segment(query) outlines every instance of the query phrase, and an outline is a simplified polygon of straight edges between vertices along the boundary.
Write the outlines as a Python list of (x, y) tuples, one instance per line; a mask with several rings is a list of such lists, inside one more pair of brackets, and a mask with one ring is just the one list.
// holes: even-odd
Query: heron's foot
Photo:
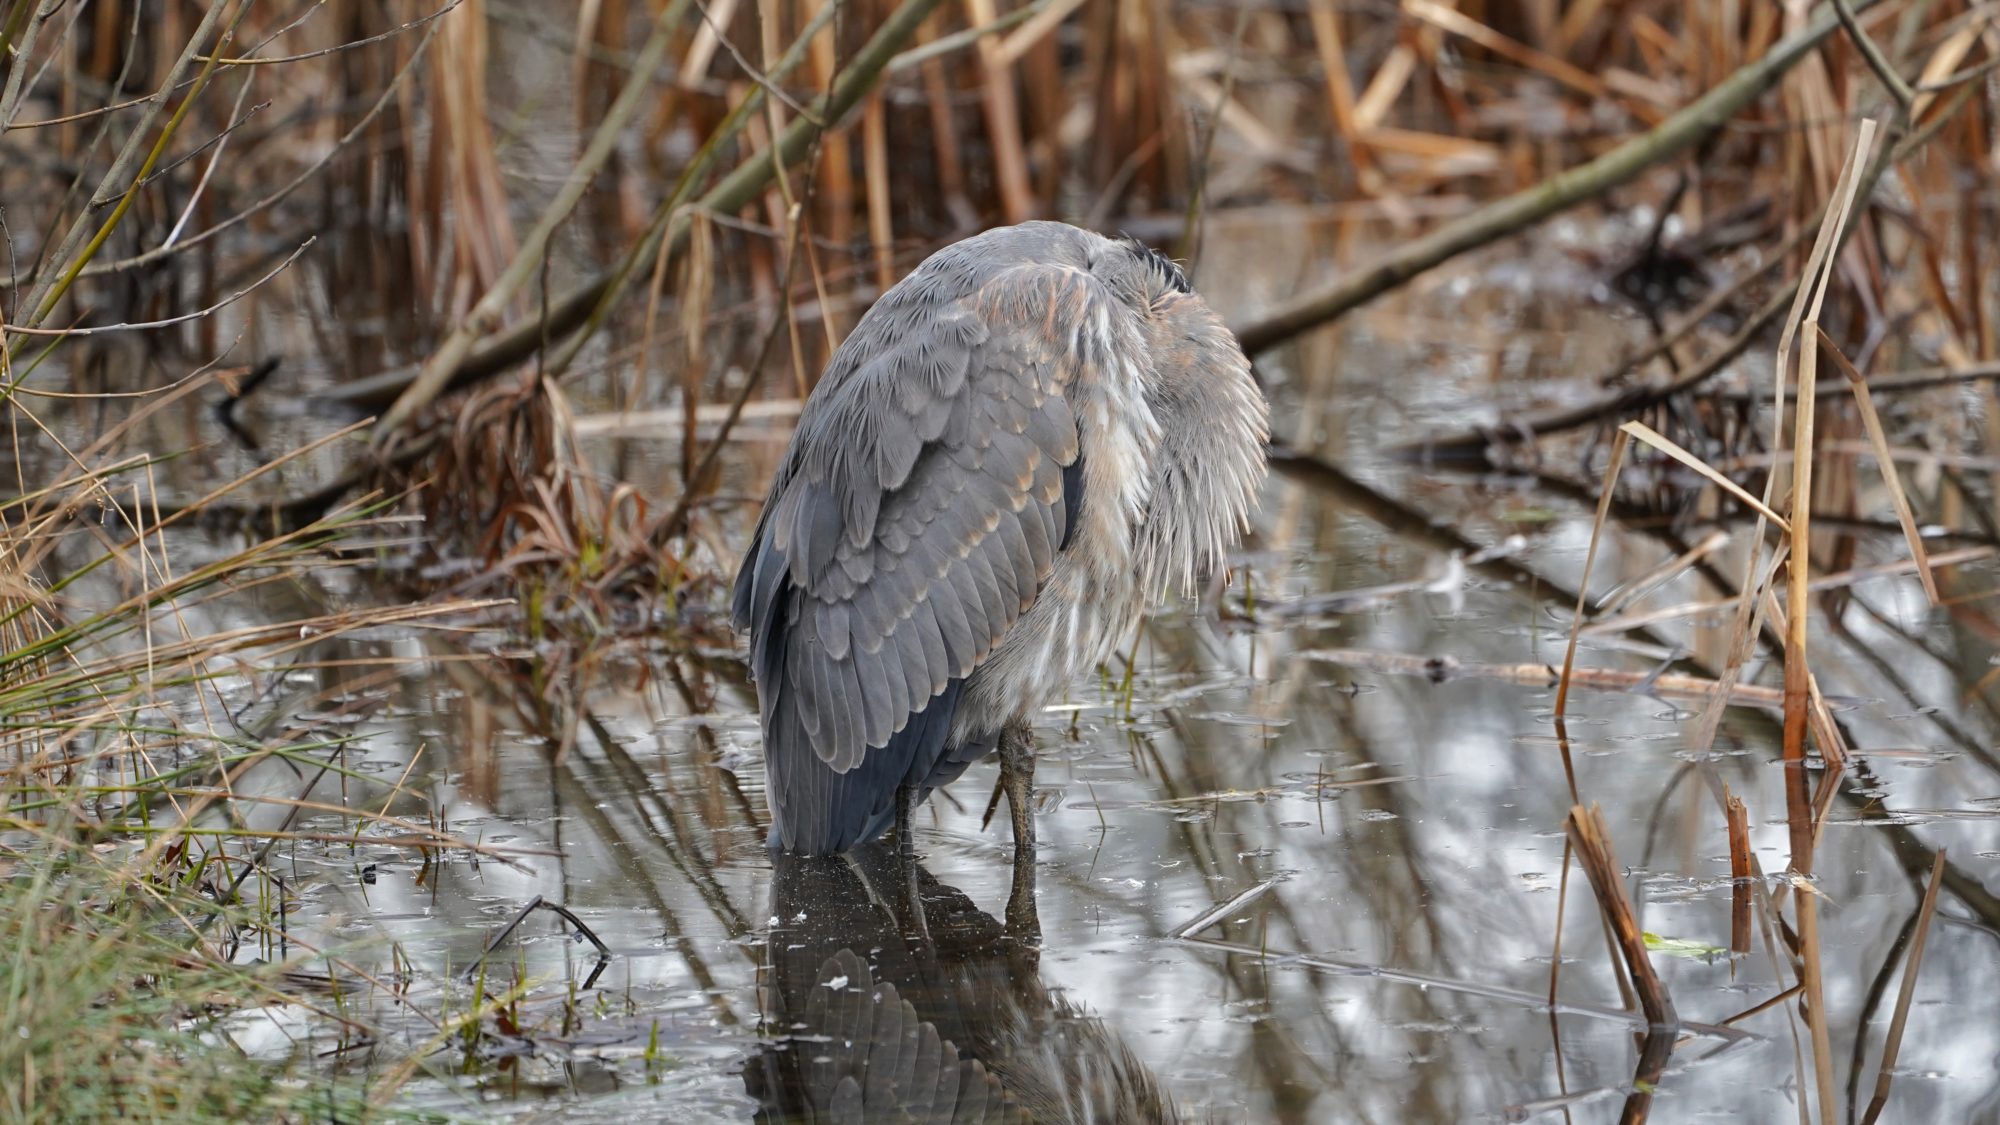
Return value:
[(1013, 878), (1006, 914), (1007, 929), (1019, 940), (1029, 944), (1039, 944), (1040, 932), (1036, 900), (1036, 839), (1032, 807), (1034, 760), (1032, 731), (1025, 721), (1015, 721), (1003, 730), (998, 744), (1001, 772), (1001, 786), (1008, 798), (1014, 837)]

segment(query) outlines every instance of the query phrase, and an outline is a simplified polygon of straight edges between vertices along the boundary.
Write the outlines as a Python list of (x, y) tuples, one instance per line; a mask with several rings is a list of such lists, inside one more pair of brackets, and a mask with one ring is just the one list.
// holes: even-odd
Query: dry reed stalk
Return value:
[[(430, 159), (442, 178), (440, 202), (450, 213), (450, 271), (438, 280), (450, 288), (439, 309), (444, 317), (455, 320), (473, 307), (478, 294), (491, 289), (503, 276), (508, 260), (518, 254), (511, 216), (491, 127), (485, 84), (489, 49), (485, 0), (468, 0), (443, 20), (439, 42), (435, 116)], [(511, 304), (516, 293), (509, 289), (502, 298), (501, 305)]]
[[(1783, 743), (1792, 826), (1793, 869), (1803, 874), (1811, 872), (1811, 829), (1805, 797), (1805, 736), (1809, 712), (1806, 626), (1809, 614), (1810, 545), (1815, 408), (1813, 394), (1817, 384), (1817, 339), (1800, 353), (1795, 386), (1791, 523), (1785, 534), (1789, 550), (1784, 664), (1787, 704)], [(1779, 346), (1775, 366), (1774, 425), (1782, 425), (1784, 386), (1790, 373), (1790, 352), (1801, 333), (1818, 331), (1818, 319), (1833, 272), (1835, 256), (1868, 154), (1872, 153), (1875, 122), (1865, 121), (1841, 171), (1834, 206), (1829, 208)]]
[(1601, 598), (1596, 606), (1598, 620), (1583, 628), (1586, 633), (1605, 631), (1606, 615), (1615, 614), (1627, 606), (1651, 593), (1728, 544), (1731, 538), (1727, 531), (1718, 529), (1711, 532), (1679, 555), (1643, 574), (1627, 581)]
[(1735, 954), (1746, 955), (1750, 952), (1751, 934), (1751, 909), (1753, 898), (1753, 860), (1749, 838), (1747, 810), (1741, 798), (1728, 791), (1726, 784), (1723, 789), (1726, 830), (1732, 877), (1730, 949)]
[(1396, 101), (1400, 98), (1416, 69), (1417, 57), (1406, 41), (1398, 41), (1365, 85), (1354, 106), (1353, 121), (1356, 128), (1364, 133), (1381, 125)]
[(1936, 913), (1938, 895), (1943, 882), (1946, 866), (1946, 851), (1941, 847), (1936, 852), (1911, 939), (1890, 1027), (1885, 1039), (1874, 1092), (1862, 1118), (1862, 1125), (1874, 1125), (1886, 1106), (1917, 980), (1921, 967), (1929, 926)]
[[(400, 394), (374, 429), (374, 442), (381, 449), (445, 389), (452, 374), (479, 338), (490, 332), (541, 265), (556, 227), (567, 218), (603, 164), (609, 159), (625, 128), (636, 113), (687, 6), (687, 0), (674, 0), (657, 19), (626, 83), (557, 193), (504, 270), (497, 271), (477, 302), (425, 364), (414, 382)], [(467, 17), (475, 13), (472, 0), (460, 14)], [(474, 72), (478, 81), (483, 81), (483, 68)]]
[(1852, 389), (1856, 404), (1875, 452), (1876, 461), (1890, 495), (1906, 539), (1917, 575), (1929, 601), (1934, 605), (1939, 604), (1940, 598), (1930, 563), (1913, 510), (1901, 481), (1888, 440), (1870, 393), (1867, 381), (1827, 335), (1816, 327), (1816, 345), (1833, 357)]
[(1656, 972), (1621, 877), (1604, 820), (1600, 808), (1575, 805), (1565, 820), (1565, 830), (1578, 859), (1584, 867), (1607, 925), (1614, 938), (1649, 1024), (1656, 1029), (1673, 1029), (1679, 1022), (1672, 999)]
[[(967, 195), (965, 174), (955, 114), (951, 100), (951, 88), (946, 79), (942, 62), (933, 57), (919, 63), (929, 116), (938, 185), (947, 212), (959, 227), (969, 229), (978, 226), (978, 216)], [(920, 25), (917, 36), (919, 50), (936, 42), (933, 18)]]
[(654, 333), (665, 282), (668, 244), (663, 240), (659, 243), (650, 272), (638, 352), (635, 358), (631, 377), (623, 383), (619, 397), (620, 412), (628, 412), (636, 408), (638, 394), (651, 369), (651, 358), (654, 354)]
[[(681, 462), (683, 487), (692, 486), (694, 477), (695, 421), (703, 399), (703, 389), (709, 360), (706, 344), (709, 302), (715, 290), (712, 225), (704, 214), (693, 219), (681, 289), (681, 324), (685, 345), (680, 381), (681, 408), (683, 413)], [(667, 244), (663, 239), (658, 260), (665, 263)]]
[[(503, 371), (538, 351), (546, 342), (566, 338), (570, 341), (547, 367), (561, 372), (605, 319), (638, 264), (654, 257), (660, 237), (677, 247), (686, 236), (690, 205), (718, 215), (734, 214), (759, 196), (776, 176), (776, 167), (790, 167), (806, 155), (827, 122), (844, 117), (873, 87), (902, 46), (943, 0), (903, 0), (842, 72), (834, 88), (810, 105), (811, 115), (791, 120), (769, 155), (745, 161), (690, 204), (698, 180), (762, 104), (764, 86), (757, 86), (736, 106), (684, 172), (674, 191), (654, 210), (645, 232), (618, 265), (548, 302), (539, 317), (526, 318), (488, 340), (445, 374), (443, 390), (458, 390)], [(322, 397), (369, 409), (388, 404), (412, 387), (417, 374), (405, 370), (361, 381)], [(819, 7), (805, 33), (809, 37), (830, 20), (838, 7), (829, 2)], [(788, 69), (804, 57), (806, 44), (801, 40), (784, 60)], [(766, 76), (774, 82), (781, 76), (774, 71)]]
[(1765, 519), (1769, 520), (1782, 531), (1789, 531), (1789, 523), (1763, 502), (1712, 466), (1669, 439), (1639, 421), (1628, 421), (1619, 427), (1620, 431), (1650, 445), (1690, 468)]
[[(716, 0), (702, 9), (702, 17), (683, 59), (678, 83), (684, 88), (692, 88), (693, 84), (707, 75), (718, 50), (723, 44), (723, 38), (734, 17), (739, 0)], [(772, 47), (771, 36), (775, 35), (776, 27), (766, 4), (759, 4), (765, 44), (764, 62), (768, 64), (778, 54)]]
[(893, 248), (894, 239), (891, 212), (891, 192), (885, 105), (878, 91), (864, 102), (862, 121), (865, 180), (870, 240), (875, 259), (876, 285), (885, 293), (896, 281)]
[(1378, 168), (1368, 146), (1370, 131), (1362, 127), (1351, 73), (1347, 65), (1345, 40), (1341, 30), (1341, 17), (1332, 0), (1312, 0), (1308, 15), (1325, 83), (1332, 126), (1344, 141), (1358, 187), (1367, 195), (1381, 197), (1393, 208), (1391, 219), (1400, 228), (1408, 228), (1413, 222), (1401, 197)]
[[(1001, 213), (1008, 224), (1024, 221), (1036, 211), (1021, 134), (1011, 65), (1000, 55), (1000, 44), (982, 38), (975, 47), (980, 60), (981, 92), (989, 142), (993, 153)], [(968, 20), (976, 26), (995, 22), (994, 0), (963, 0)]]
[(1502, 34), (1455, 9), (1432, 0), (1405, 0), (1401, 8), (1412, 17), (1469, 40), (1500, 56), (1547, 77), (1593, 100), (1615, 100), (1599, 78), (1557, 57), (1544, 53)]
[(1575, 670), (1575, 657), (1580, 633), (1586, 614), (1589, 577), (1593, 568), (1624, 457), (1628, 436), (1622, 429), (1614, 438), (1592, 527), (1591, 537), (1582, 574), (1578, 581), (1578, 591), (1554, 704), (1554, 714), (1559, 722), (1565, 715), (1569, 689)]
[[(1794, 322), (1789, 322), (1777, 353), (1775, 407), (1781, 420), (1789, 353), (1799, 334), (1810, 332), (1812, 342), (1799, 354), (1796, 381), (1791, 523), (1786, 539), (1790, 547), (1783, 665), (1786, 700), (1783, 737), (1788, 819), (1792, 846), (1791, 870), (1801, 877), (1811, 878), (1816, 824), (1805, 775), (1807, 727), (1820, 712), (1810, 699), (1807, 635), (1813, 492), (1812, 483), (1819, 316), (1835, 266), (1836, 253), (1861, 177), (1873, 150), (1876, 122), (1864, 120), (1843, 167), (1834, 199), (1800, 288)], [(1794, 900), (1803, 961), (1802, 982), (1812, 1042), (1817, 1102), (1821, 1121), (1831, 1121), (1837, 1113), (1828, 1016), (1825, 1006), (1816, 895), (1800, 894)]]
[(1038, 0), (1034, 4), (1010, 14), (974, 26), (1000, 28), (1008, 18), (1021, 17), (1019, 26), (1010, 31), (1000, 43), (994, 62), (1009, 68), (1019, 62), (1032, 48), (1050, 38), (1060, 24), (1084, 5), (1089, 0)]

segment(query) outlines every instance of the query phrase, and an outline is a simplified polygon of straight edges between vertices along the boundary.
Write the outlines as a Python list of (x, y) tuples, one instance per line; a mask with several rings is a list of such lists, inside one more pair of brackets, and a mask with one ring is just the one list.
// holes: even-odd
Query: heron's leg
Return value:
[(1025, 720), (1016, 720), (1003, 729), (998, 744), (1002, 786), (1008, 797), (1014, 837), (1013, 880), (1007, 911), (1007, 928), (1031, 941), (1039, 941), (1035, 867), (1036, 841), (1031, 803), (1034, 766), (1032, 729)]
[(905, 784), (898, 787), (895, 795), (896, 813), (895, 821), (896, 849), (899, 856), (909, 858), (914, 857), (914, 845), (912, 835), (912, 826), (917, 798), (916, 786)]
[(920, 892), (919, 865), (915, 854), (912, 829), (919, 792), (917, 786), (906, 784), (898, 787), (895, 797), (896, 807), (896, 861), (904, 916), (913, 935), (928, 944), (929, 938), (928, 925)]

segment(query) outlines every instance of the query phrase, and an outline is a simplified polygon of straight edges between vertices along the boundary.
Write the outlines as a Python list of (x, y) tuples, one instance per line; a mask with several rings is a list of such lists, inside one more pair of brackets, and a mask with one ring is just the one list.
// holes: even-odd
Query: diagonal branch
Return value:
[[(505, 369), (535, 353), (547, 343), (569, 336), (590, 321), (604, 298), (616, 290), (623, 268), (615, 266), (550, 302), (544, 315), (526, 319), (491, 337), (484, 346), (467, 352), (446, 373), (437, 394), (464, 386)], [(812, 102), (813, 114), (822, 122), (837, 123), (871, 91), (895, 55), (942, 0), (904, 0), (855, 56), (831, 92)], [(696, 202), (699, 209), (726, 214), (735, 213), (755, 200), (775, 178), (775, 164), (797, 165), (822, 128), (806, 117), (796, 118), (773, 146), (774, 154), (759, 154), (727, 175)], [(408, 375), (392, 373), (328, 397), (370, 409), (409, 385)], [(655, 230), (628, 259), (649, 259), (660, 237), (668, 237), (676, 248), (685, 237), (689, 226), (684, 222), (655, 224)], [(762, 95), (758, 86), (751, 96)]]
[(556, 227), (566, 220), (610, 155), (649, 89), (689, 0), (675, 0), (659, 16), (624, 85), (555, 198), (551, 200), (509, 265), (425, 364), (414, 383), (401, 394), (377, 426), (375, 436), (378, 445), (392, 435), (443, 391), (455, 367), (471, 350), (474, 343), (494, 327), (522, 288), (533, 278), (544, 259)]
[(1659, 125), (1591, 161), (1462, 216), (1405, 245), (1365, 269), (1308, 292), (1235, 329), (1245, 351), (1255, 355), (1340, 316), (1457, 255), (1507, 237), (1578, 204), (1597, 197), (1701, 142), (1778, 83), (1785, 73), (1819, 46), (1839, 23), (1824, 6), (1804, 29), (1777, 43), (1761, 58), (1744, 66), (1706, 94)]

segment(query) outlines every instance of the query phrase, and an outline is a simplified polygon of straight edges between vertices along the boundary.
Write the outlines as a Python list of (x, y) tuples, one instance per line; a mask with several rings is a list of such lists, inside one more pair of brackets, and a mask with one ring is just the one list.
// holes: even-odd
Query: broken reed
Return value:
[[(1585, 615), (1586, 591), (1631, 437), (1688, 467), (1756, 516), (1727, 663), (1696, 727), (1691, 749), (1699, 754), (1711, 747), (1720, 713), (1767, 616), (1781, 635), (1783, 671), (1781, 746), (1790, 851), (1787, 883), (1764, 895), (1748, 838), (1746, 805), (1702, 763), (1698, 764), (1724, 815), (1732, 879), (1730, 949), (1747, 953), (1753, 904), (1767, 912), (1761, 924), (1769, 947), (1774, 930), (1783, 936), (1786, 957), (1772, 957), (1780, 996), (1796, 994), (1811, 1046), (1809, 1075), (1801, 1059), (1800, 1085), (1813, 1087), (1818, 1121), (1839, 1117), (1818, 914), (1820, 893), (1814, 885), (1813, 851), (1849, 754), (1810, 669), (1812, 523), (1815, 498), (1817, 357), (1825, 350), (1844, 372), (1912, 556), (1910, 564), (1934, 606), (1938, 588), (1866, 381), (1821, 328), (1821, 316), (1857, 201), (1884, 165), (1873, 157), (1877, 122), (1861, 122), (1835, 185), (1778, 344), (1770, 409), (1772, 449), (1785, 448), (1787, 404), (1791, 409), (1789, 479), (1769, 473), (1761, 500), (1704, 459), (1642, 423), (1629, 420), (1619, 428), (1611, 449), (1557, 689), (1555, 716), (1565, 758), (1570, 754), (1564, 721)], [(1601, 819), (1577, 805), (1568, 819), (1570, 849), (1581, 859), (1599, 898), (1601, 915), (1652, 1023), (1671, 1022), (1671, 1003), (1654, 974), (1609, 853)], [(1922, 942), (1946, 865), (1940, 849), (1920, 911), (1919, 940), (1912, 944), (1868, 1115), (1871, 1121), (1884, 1107), (1921, 956)], [(1807, 775), (1808, 735), (1820, 754), (1822, 768), (1816, 793)], [(1781, 532), (1780, 549), (1765, 566), (1762, 551), (1767, 522)], [(1782, 905), (1791, 889), (1792, 926), (1780, 926), (1770, 914)], [(1774, 594), (1781, 560), (1786, 574), (1783, 606)], [(1627, 1119), (1643, 1118), (1647, 1105), (1636, 1101), (1627, 1104)], [(1788, 494), (1787, 515), (1775, 510), (1782, 494)], [(1793, 347), (1805, 341), (1794, 364)], [(1785, 986), (1787, 968), (1796, 983)]]

